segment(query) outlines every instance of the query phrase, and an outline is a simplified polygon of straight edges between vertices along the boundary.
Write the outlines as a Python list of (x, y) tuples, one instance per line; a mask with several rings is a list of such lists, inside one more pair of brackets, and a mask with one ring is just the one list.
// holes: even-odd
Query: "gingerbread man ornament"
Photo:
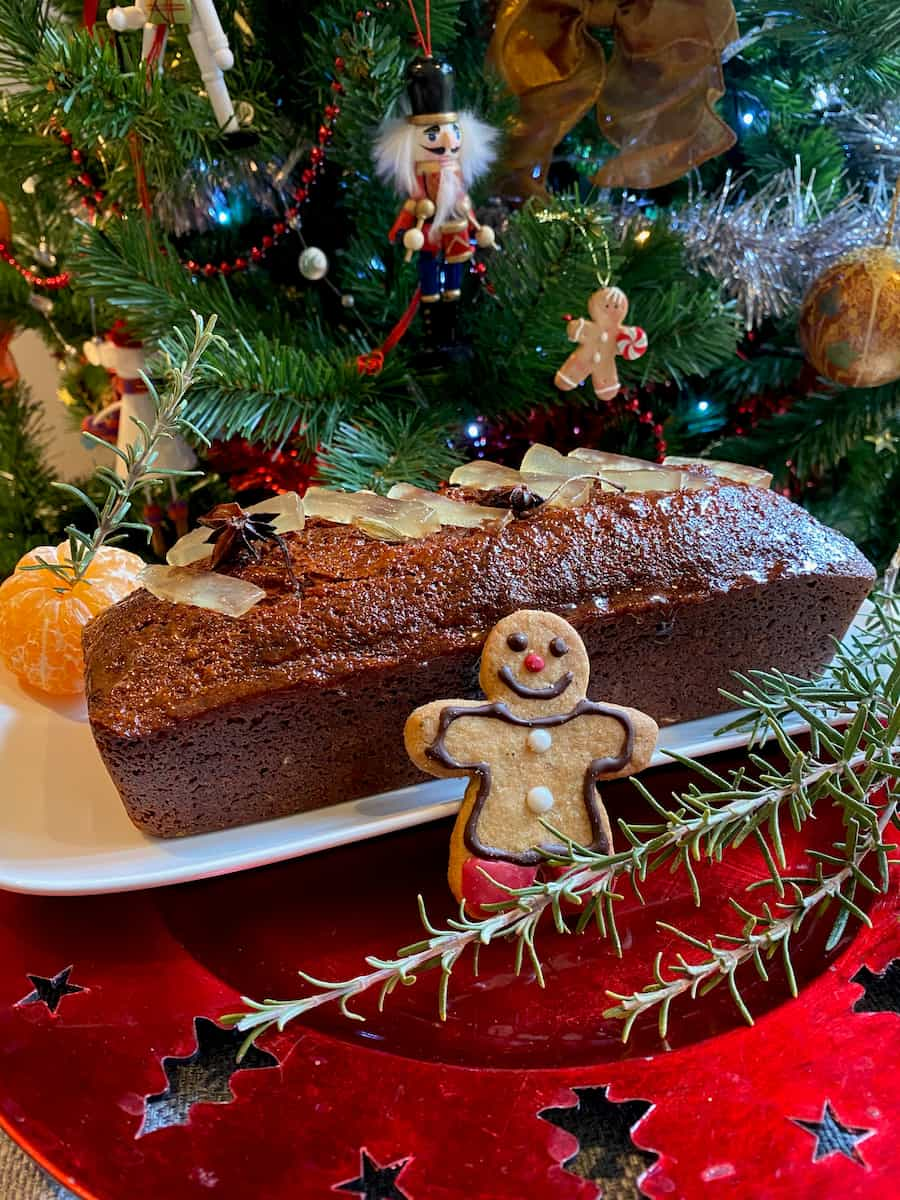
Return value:
[(648, 343), (645, 331), (639, 327), (623, 326), (623, 322), (628, 310), (628, 300), (621, 288), (607, 287), (594, 292), (588, 300), (589, 319), (580, 318), (568, 321), (567, 334), (569, 340), (579, 344), (556, 374), (554, 382), (557, 388), (563, 391), (570, 391), (577, 387), (590, 375), (595, 393), (600, 399), (610, 400), (618, 393), (620, 386), (615, 361), (617, 353), (630, 361), (641, 357), (646, 351)]
[(475, 912), (483, 904), (508, 898), (500, 884), (517, 888), (532, 883), (546, 854), (562, 848), (547, 826), (582, 844), (608, 854), (613, 846), (609, 821), (597, 791), (597, 780), (620, 778), (648, 766), (659, 734), (655, 721), (636, 709), (587, 700), (590, 666), (586, 649), (574, 628), (554, 613), (522, 610), (502, 619), (489, 633), (481, 656), (480, 683), (486, 700), (438, 700), (416, 709), (407, 721), (404, 736), (409, 757), (425, 772), (442, 777), (471, 777), (451, 838), (449, 881), (453, 894)]

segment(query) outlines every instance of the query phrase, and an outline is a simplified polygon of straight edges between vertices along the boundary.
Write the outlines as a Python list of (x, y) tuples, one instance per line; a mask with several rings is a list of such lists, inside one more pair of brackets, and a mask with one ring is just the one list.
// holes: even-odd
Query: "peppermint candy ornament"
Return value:
[(637, 360), (645, 354), (648, 347), (648, 339), (645, 330), (639, 326), (623, 326), (619, 331), (616, 338), (616, 346), (618, 355), (629, 361)]
[(648, 344), (646, 332), (640, 327), (622, 325), (628, 310), (628, 301), (624, 292), (618, 287), (603, 287), (591, 295), (587, 305), (589, 318), (567, 319), (567, 337), (578, 345), (555, 375), (555, 386), (562, 391), (569, 391), (579, 386), (590, 376), (597, 398), (608, 401), (614, 398), (620, 389), (615, 360), (618, 354), (631, 362), (645, 354)]

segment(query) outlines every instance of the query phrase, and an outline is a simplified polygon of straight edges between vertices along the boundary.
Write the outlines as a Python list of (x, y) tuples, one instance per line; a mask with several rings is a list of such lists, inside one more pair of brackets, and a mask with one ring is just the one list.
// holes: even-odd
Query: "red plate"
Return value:
[[(701, 871), (704, 911), (694, 910), (681, 875), (657, 874), (646, 890), (647, 908), (621, 901), (622, 961), (595, 935), (541, 934), (548, 988), (514, 977), (509, 946), (484, 952), (480, 980), (460, 963), (452, 987), (449, 1020), (437, 1021), (433, 977), (393, 994), (381, 1016), (364, 1000), (365, 1025), (352, 1024), (330, 1009), (265, 1041), (235, 1073), (233, 1035), (208, 1021), (236, 1008), (240, 996), (297, 995), (296, 967), (330, 979), (358, 974), (364, 953), (389, 953), (419, 936), (414, 896), (422, 890), (434, 918), (451, 910), (444, 882), (448, 827), (432, 826), (239, 876), (129, 896), (56, 899), (0, 894), (0, 1124), (79, 1195), (105, 1200), (175, 1200), (212, 1195), (228, 1200), (362, 1196), (369, 1200), (585, 1200), (606, 1197), (877, 1197), (895, 1194), (900, 1122), (900, 939), (895, 895), (874, 900), (871, 929), (854, 929), (827, 961), (820, 953), (829, 918), (806, 929), (797, 958), (802, 996), (790, 1003), (779, 968), (767, 984), (748, 973), (744, 992), (758, 1024), (745, 1027), (723, 987), (701, 1003), (674, 1006), (668, 1045), (661, 1046), (652, 1018), (622, 1048), (619, 1023), (603, 1020), (607, 987), (626, 992), (649, 981), (656, 950), (672, 951), (672, 939), (655, 928), (657, 918), (706, 934), (735, 928), (725, 897), (766, 872), (755, 848), (745, 848), (724, 867)], [(838, 833), (833, 816), (825, 811), (801, 836), (825, 845)], [(609, 806), (635, 805), (634, 789), (626, 782), (603, 789)], [(673, 772), (647, 776), (662, 796), (679, 783)]]

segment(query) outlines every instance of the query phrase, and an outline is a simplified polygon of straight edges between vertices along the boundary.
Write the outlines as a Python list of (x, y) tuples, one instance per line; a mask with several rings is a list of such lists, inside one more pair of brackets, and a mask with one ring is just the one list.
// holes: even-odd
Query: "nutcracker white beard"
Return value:
[(464, 205), (465, 189), (457, 163), (450, 163), (441, 168), (434, 215), (428, 239), (432, 244), (439, 244), (441, 237), (441, 227), (450, 220), (464, 219), (466, 215)]
[[(417, 166), (416, 159), (421, 129), (413, 125), (403, 116), (386, 119), (380, 127), (374, 146), (377, 174), (386, 182), (392, 184), (399, 193), (408, 196), (415, 196), (417, 191)], [(448, 207), (443, 219), (447, 220), (455, 205), (471, 184), (488, 170), (495, 158), (495, 147), (499, 132), (469, 111), (460, 111), (457, 120), (460, 130), (460, 151), (455, 163), (454, 181), (459, 193), (456, 197), (450, 196)], [(438, 225), (443, 203), (439, 195), (434, 223)], [(441, 174), (441, 192), (446, 188), (445, 172)]]

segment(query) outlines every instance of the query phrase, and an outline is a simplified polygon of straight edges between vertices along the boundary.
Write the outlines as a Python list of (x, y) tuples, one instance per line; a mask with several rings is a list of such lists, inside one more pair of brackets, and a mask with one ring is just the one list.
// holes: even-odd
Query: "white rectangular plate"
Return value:
[[(188, 881), (239, 871), (394, 831), (455, 813), (466, 781), (438, 780), (301, 814), (215, 833), (163, 841), (143, 835), (131, 824), (94, 745), (82, 703), (50, 706), (24, 690), (0, 667), (0, 888), (31, 894), (77, 895), (134, 890)], [(695, 758), (746, 744), (746, 737), (734, 732), (717, 738), (715, 732), (738, 714), (730, 713), (674, 725), (662, 730), (652, 766), (667, 762), (666, 749)]]

